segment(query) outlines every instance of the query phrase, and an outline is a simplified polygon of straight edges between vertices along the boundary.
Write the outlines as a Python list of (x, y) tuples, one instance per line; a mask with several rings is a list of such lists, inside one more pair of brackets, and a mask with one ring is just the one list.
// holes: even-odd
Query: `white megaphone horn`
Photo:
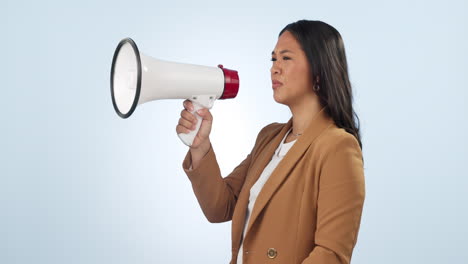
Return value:
[(118, 44), (113, 57), (110, 82), (113, 107), (121, 118), (127, 118), (133, 113), (137, 106), (149, 101), (163, 99), (188, 99), (193, 102), (194, 108), (191, 112), (198, 118), (196, 129), (186, 133), (178, 134), (179, 138), (188, 146), (192, 145), (194, 139), (201, 125), (202, 118), (195, 112), (202, 108), (211, 109), (216, 99), (227, 99), (236, 97), (239, 89), (239, 77), (237, 71), (224, 68), (221, 64), (216, 67), (211, 67), (165, 61), (153, 58), (140, 53), (134, 41), (129, 38), (125, 38)]

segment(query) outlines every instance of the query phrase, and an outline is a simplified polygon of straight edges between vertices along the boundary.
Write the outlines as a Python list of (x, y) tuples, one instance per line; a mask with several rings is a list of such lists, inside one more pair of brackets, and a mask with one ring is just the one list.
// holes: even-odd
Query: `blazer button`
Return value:
[(267, 252), (267, 255), (270, 259), (274, 259), (277, 255), (277, 250), (274, 248), (269, 248)]

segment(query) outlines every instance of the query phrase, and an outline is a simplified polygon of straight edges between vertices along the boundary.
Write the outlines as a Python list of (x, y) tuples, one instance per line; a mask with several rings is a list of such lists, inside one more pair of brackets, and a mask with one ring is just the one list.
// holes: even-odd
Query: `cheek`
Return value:
[(294, 84), (296, 86), (301, 89), (309, 86), (310, 82), (309, 74), (310, 75), (308, 68), (302, 65), (291, 65), (291, 66), (288, 70), (288, 74), (287, 74), (289, 81), (288, 83)]
[(308, 89), (312, 87), (312, 80), (310, 70), (308, 66), (306, 65), (301, 65), (301, 67), (298, 67), (297, 72), (298, 73), (297, 80), (300, 80), (302, 86), (306, 89)]

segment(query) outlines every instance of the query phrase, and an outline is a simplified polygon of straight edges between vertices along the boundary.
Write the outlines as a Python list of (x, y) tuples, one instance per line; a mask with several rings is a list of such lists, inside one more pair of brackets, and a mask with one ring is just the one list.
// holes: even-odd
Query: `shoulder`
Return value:
[(350, 192), (359, 193), (364, 198), (365, 189), (364, 168), (363, 158), (360, 146), (356, 138), (351, 134), (342, 129), (336, 127), (325, 130), (317, 144), (319, 155), (318, 162), (320, 179), (319, 181), (320, 187), (323, 190), (330, 188), (342, 188), (343, 191), (342, 196), (346, 192)]
[(260, 135), (262, 136), (275, 135), (280, 131), (282, 130), (282, 128), (288, 123), (281, 123), (275, 122), (267, 125), (262, 128), (259, 133), (259, 137)]
[(258, 134), (258, 138), (260, 139), (271, 138), (277, 135), (287, 123), (283, 123), (273, 122), (275, 123), (271, 123), (263, 127)]
[(351, 159), (357, 161), (362, 162), (362, 152), (357, 139), (356, 140), (355, 136), (349, 133), (343, 128), (339, 128), (335, 125), (333, 125), (324, 130), (323, 132), (317, 139), (316, 146), (320, 154), (322, 162), (326, 163), (330, 162), (334, 163), (337, 161), (342, 164), (343, 160), (347, 160)]
[(330, 148), (336, 148), (342, 145), (351, 144), (349, 145), (354, 145), (359, 148), (359, 144), (356, 138), (350, 133), (345, 130), (345, 129), (337, 127), (336, 125), (332, 125), (326, 129), (320, 136), (320, 142), (327, 145)]
[(265, 126), (259, 131), (255, 144), (256, 146), (259, 145), (266, 144), (279, 133), (286, 124), (287, 123), (281, 123), (275, 122), (269, 124)]

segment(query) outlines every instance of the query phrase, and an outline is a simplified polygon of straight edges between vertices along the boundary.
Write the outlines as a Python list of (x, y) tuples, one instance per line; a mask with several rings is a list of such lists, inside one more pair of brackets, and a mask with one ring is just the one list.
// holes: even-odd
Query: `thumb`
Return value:
[(212, 121), (213, 118), (209, 110), (205, 108), (201, 109), (196, 112), (198, 113), (200, 117), (202, 117), (203, 120)]

